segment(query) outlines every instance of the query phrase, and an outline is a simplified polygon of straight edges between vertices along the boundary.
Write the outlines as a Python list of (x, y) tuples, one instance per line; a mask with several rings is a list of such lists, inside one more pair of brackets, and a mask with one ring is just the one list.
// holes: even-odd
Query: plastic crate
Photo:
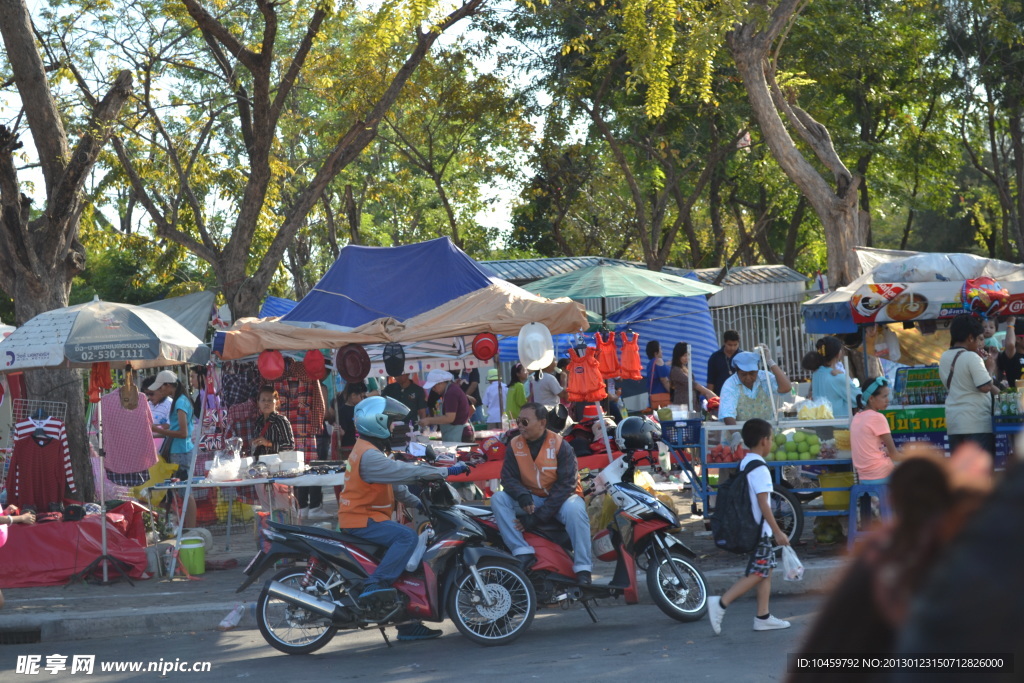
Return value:
[(661, 424), (663, 440), (674, 446), (679, 446), (699, 444), (701, 437), (700, 433), (702, 421), (699, 417), (692, 419), (663, 421)]

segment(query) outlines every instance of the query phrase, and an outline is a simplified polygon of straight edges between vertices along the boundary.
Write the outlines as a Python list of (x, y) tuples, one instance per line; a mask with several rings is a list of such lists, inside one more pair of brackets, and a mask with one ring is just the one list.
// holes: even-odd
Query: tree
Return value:
[[(71, 112), (61, 111), (51, 87), (35, 36), (30, 15), (24, 0), (0, 0), (0, 32), (21, 107), (15, 126), (0, 126), (0, 287), (14, 299), (16, 323), (21, 324), (40, 313), (67, 305), (73, 278), (85, 268), (86, 254), (78, 238), (81, 213), (85, 208), (82, 189), (112, 131), (113, 126), (131, 92), (132, 76), (125, 70), (115, 75), (104, 98), (88, 100), (78, 140), (72, 150), (64, 121)], [(26, 372), (29, 394), (38, 399), (67, 402), (69, 435), (75, 479), (84, 496), (92, 498), (93, 485), (84, 424), (84, 404), (79, 373), (71, 369)], [(45, 192), (45, 205), (34, 211), (32, 198), (23, 193), (14, 157), (21, 147), (19, 124), (24, 117), (36, 149)]]
[(957, 77), (962, 86), (957, 98), (960, 114), (960, 134), (963, 146), (971, 165), (986, 179), (998, 201), (999, 223), (997, 254), (1014, 262), (1024, 257), (1024, 50), (1020, 38), (1024, 23), (1024, 4), (1017, 0), (1002, 0), (997, 2), (968, 0), (947, 0), (946, 7), (947, 50), (957, 61)]
[[(374, 12), (347, 5), (333, 8), (326, 3), (285, 5), (264, 0), (252, 0), (255, 11), (247, 12), (248, 3), (207, 6), (198, 0), (184, 0), (170, 12), (177, 25), (168, 25), (164, 5), (126, 4), (119, 9), (149, 30), (97, 38), (120, 45), (120, 57), (141, 75), (137, 114), (128, 131), (114, 142), (128, 182), (159, 237), (179, 244), (212, 266), (218, 285), (236, 317), (255, 314), (288, 249), (331, 183), (373, 140), (385, 115), (440, 35), (451, 26), (479, 11), (485, 0), (467, 0), (443, 15), (430, 3), (386, 3)], [(299, 166), (289, 166), (281, 149), (303, 134)], [(287, 191), (281, 191), (281, 179), (289, 179)]]
[[(799, 188), (822, 222), (827, 247), (830, 282), (833, 286), (847, 284), (859, 275), (860, 269), (853, 247), (866, 243), (866, 225), (858, 211), (858, 187), (861, 179), (850, 172), (837, 153), (828, 130), (798, 106), (792, 93), (785, 94), (777, 81), (779, 49), (802, 1), (798, 0), (781, 0), (773, 3), (750, 3), (750, 13), (726, 38), (746, 90), (754, 115), (763, 136), (779, 166)], [(799, 149), (790, 134), (789, 128), (793, 129), (818, 161), (833, 176), (834, 189)], [(767, 13), (755, 12), (753, 5), (760, 5)]]

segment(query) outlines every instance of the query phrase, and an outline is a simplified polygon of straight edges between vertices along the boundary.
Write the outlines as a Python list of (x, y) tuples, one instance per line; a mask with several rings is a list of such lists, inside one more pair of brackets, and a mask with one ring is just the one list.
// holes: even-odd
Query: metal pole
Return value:
[(596, 402), (595, 404), (597, 408), (599, 418), (601, 425), (602, 438), (605, 445), (608, 458), (608, 464), (610, 465), (613, 459), (612, 452), (606, 426), (605, 417), (600, 402)]
[[(102, 412), (101, 402), (96, 402), (97, 422), (97, 434), (98, 452), (100, 463), (100, 475), (103, 479), (100, 484), (101, 528), (101, 556), (107, 556), (107, 525), (104, 482), (106, 477), (105, 458), (105, 453), (103, 441)], [(104, 558), (101, 562), (102, 566), (102, 578), (104, 586), (109, 582), (108, 567), (108, 562)], [(90, 369), (90, 373), (95, 372), (95, 365)]]

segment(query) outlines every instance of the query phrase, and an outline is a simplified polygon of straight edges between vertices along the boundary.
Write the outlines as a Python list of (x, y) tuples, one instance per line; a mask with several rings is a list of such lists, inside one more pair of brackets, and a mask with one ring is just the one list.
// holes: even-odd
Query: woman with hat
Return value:
[[(168, 423), (154, 426), (152, 430), (154, 434), (171, 440), (168, 452), (168, 461), (179, 466), (177, 477), (182, 480), (190, 478), (194, 445), (192, 438), (193, 430), (193, 403), (184, 385), (171, 370), (163, 370), (158, 373), (150, 387), (155, 402), (159, 402), (169, 397), (173, 400)], [(186, 528), (194, 528), (196, 521), (196, 510), (194, 501), (190, 498), (184, 513), (184, 524)]]
[(509, 388), (500, 380), (498, 368), (490, 368), (487, 373), (488, 385), (484, 393), (483, 401), (488, 421), (488, 429), (501, 429), (502, 425), (501, 417), (503, 408), (507, 403)]
[(423, 388), (437, 398), (439, 405), (435, 412), (440, 414), (423, 418), (419, 421), (419, 425), (437, 425), (440, 429), (443, 442), (463, 442), (472, 440), (472, 429), (470, 422), (472, 411), (468, 398), (451, 373), (443, 370), (430, 370)]
[(767, 370), (759, 370), (759, 354), (752, 352), (740, 352), (734, 356), (733, 363), (737, 371), (725, 381), (720, 394), (719, 419), (729, 426), (754, 418), (772, 420), (775, 414), (774, 401), (776, 396), (790, 392), (792, 386), (785, 372), (765, 353)]

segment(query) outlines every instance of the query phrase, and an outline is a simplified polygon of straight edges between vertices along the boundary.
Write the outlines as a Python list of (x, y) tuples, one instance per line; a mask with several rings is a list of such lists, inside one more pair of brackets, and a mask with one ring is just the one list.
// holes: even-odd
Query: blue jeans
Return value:
[[(558, 511), (556, 518), (564, 525), (572, 543), (574, 554), (573, 571), (590, 571), (592, 567), (590, 524), (585, 503), (581, 497), (574, 494), (568, 498)], [(500, 490), (491, 497), (491, 507), (496, 518), (502, 538), (509, 547), (513, 555), (524, 555), (536, 553), (526, 541), (522, 533), (513, 526), (518, 512), (522, 512), (520, 505), (510, 495)], [(534, 504), (539, 508), (545, 503), (545, 498), (533, 496)]]
[(342, 530), (359, 538), (385, 546), (387, 549), (376, 570), (369, 576), (364, 585), (364, 591), (375, 588), (389, 587), (405, 570), (405, 565), (414, 553), (418, 537), (412, 529), (390, 520), (381, 522), (370, 520), (365, 528), (348, 528)]

